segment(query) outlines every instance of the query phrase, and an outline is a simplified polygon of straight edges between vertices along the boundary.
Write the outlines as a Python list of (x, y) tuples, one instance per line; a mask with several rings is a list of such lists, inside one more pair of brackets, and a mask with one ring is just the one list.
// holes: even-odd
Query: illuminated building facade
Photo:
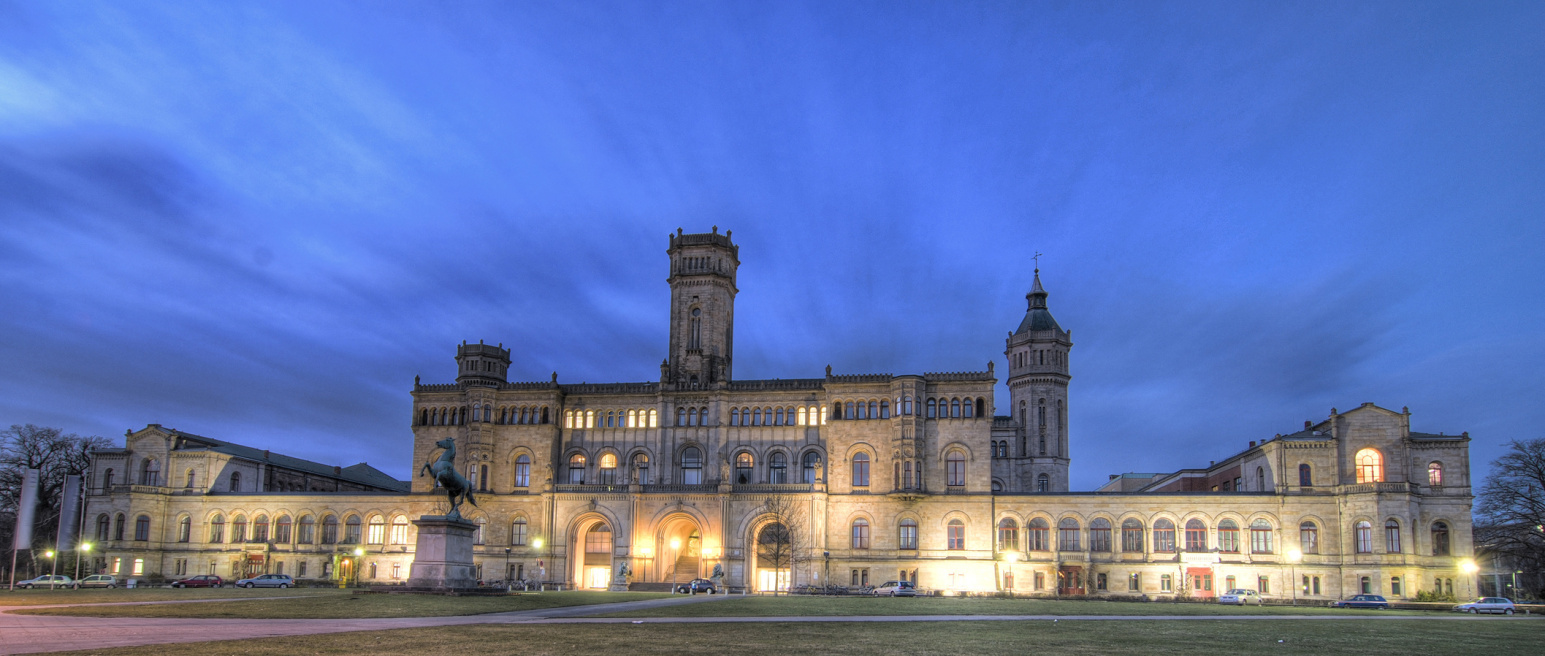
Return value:
[[(480, 525), (477, 554), (484, 579), (523, 578), (605, 589), (618, 565), (628, 564), (635, 588), (706, 576), (722, 565), (727, 585), (756, 591), (809, 584), (870, 585), (905, 577), (925, 589), (963, 593), (1209, 597), (1232, 587), (1256, 588), (1269, 598), (1333, 599), (1364, 590), (1399, 598), (1435, 589), (1464, 593), (1461, 563), (1471, 553), (1468, 436), (1411, 433), (1409, 415), (1368, 404), (1259, 443), (1201, 469), (1162, 474), (1123, 474), (1096, 491), (1072, 492), (1068, 487), (1071, 337), (1053, 318), (1037, 271), (1024, 319), (1005, 341), (1009, 409), (993, 408), (997, 367), (975, 372), (843, 375), (744, 381), (732, 377), (738, 246), (716, 230), (669, 237), (670, 341), (658, 381), (598, 384), (507, 381), (511, 350), (482, 343), (458, 346), (456, 382), (413, 386), (414, 468), (437, 457), (436, 440), (455, 438), (458, 466), (477, 490), (479, 507), (462, 511)], [(155, 424), (127, 436), (126, 448), (98, 454), (87, 521), (97, 523), (107, 569), (138, 561), (147, 574), (283, 572), (302, 578), (346, 578), (383, 583), (406, 579), (414, 539), (409, 519), (445, 509), (429, 477), (336, 491), (311, 485), (232, 487), (228, 476), (261, 465), (184, 467), (196, 442)], [(144, 469), (150, 461), (171, 463), (167, 475), (187, 469), (193, 482), (106, 480), (107, 470)], [(791, 509), (794, 559), (779, 556), (772, 504)], [(127, 537), (113, 526), (144, 521), (144, 530)]]

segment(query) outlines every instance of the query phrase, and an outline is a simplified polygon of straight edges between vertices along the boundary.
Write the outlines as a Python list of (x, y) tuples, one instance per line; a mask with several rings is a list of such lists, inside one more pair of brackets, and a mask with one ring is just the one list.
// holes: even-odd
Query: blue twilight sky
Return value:
[(0, 425), (30, 422), (116, 438), (149, 422), (341, 465), (363, 460), (401, 478), (409, 475), (412, 377), (451, 382), (455, 344), (482, 339), (514, 347), (512, 379), (602, 382), (656, 380), (667, 341), (666, 234), (728, 228), (742, 247), (735, 375), (744, 378), (939, 371), (1003, 368), (1003, 338), (1021, 320), (1036, 250), (1055, 317), (1074, 333), (1071, 421), (1074, 489), (1092, 489), (1112, 473), (1198, 466), (1363, 401), (1412, 410), (1417, 431), (1471, 432), (1478, 476), (1509, 440), (1542, 436), (1545, 357), (1545, 2), (1005, 2), (582, 2), (0, 2)]

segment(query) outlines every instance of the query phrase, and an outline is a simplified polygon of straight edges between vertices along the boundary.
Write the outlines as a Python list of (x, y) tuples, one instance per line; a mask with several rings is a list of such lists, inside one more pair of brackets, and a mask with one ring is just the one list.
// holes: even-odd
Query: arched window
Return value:
[(777, 408), (775, 411), (775, 417), (773, 423), (776, 426), (781, 426), (785, 424), (784, 408)]
[(104, 473), (103, 480), (103, 487), (104, 491), (109, 491), (114, 482), (114, 470), (111, 468), (107, 468)]
[(1153, 537), (1153, 551), (1157, 553), (1172, 553), (1176, 551), (1175, 534), (1175, 524), (1168, 519), (1162, 518), (1154, 522)]
[(345, 520), (343, 543), (348, 544), (359, 544), (361, 540), (361, 518), (357, 515), (350, 515)]
[(512, 522), (511, 539), (510, 544), (513, 546), (525, 546), (527, 543), (527, 537), (528, 525), (527, 520), (523, 517), (518, 517)]
[(1266, 481), (1263, 467), (1258, 466), (1256, 472), (1257, 491), (1266, 491)]
[(961, 418), (960, 404), (959, 399), (951, 399), (951, 405), (950, 418)]
[(618, 460), (614, 453), (607, 452), (600, 457), (599, 468), (600, 483), (606, 485), (612, 485), (616, 484), (615, 476)]
[(522, 488), (529, 487), (530, 483), (531, 459), (529, 455), (521, 454), (515, 459), (514, 474), (514, 487)]
[(886, 400), (881, 400), (879, 405), (880, 413), (879, 418), (886, 419), (890, 417), (890, 403)]
[(251, 541), (261, 543), (269, 541), (269, 520), (266, 514), (259, 514), (253, 521), (252, 537)]
[(177, 541), (181, 543), (188, 543), (191, 539), (191, 518), (185, 516), (180, 519), (178, 523), (178, 537)]
[(374, 545), (384, 544), (385, 540), (385, 521), (383, 517), (379, 515), (373, 515), (368, 520), (367, 543)]
[(1446, 556), (1450, 555), (1449, 532), (1448, 525), (1444, 522), (1440, 521), (1433, 523), (1431, 532), (1433, 551), (1433, 556)]
[(327, 515), (324, 519), (321, 540), (321, 544), (336, 544), (338, 541), (338, 518), (334, 515)]
[(481, 464), (477, 466), (478, 477), (477, 475), (477, 487), (478, 491), (488, 491), (489, 477), (489, 465), (485, 464)]
[(740, 412), (738, 408), (732, 408), (730, 415), (730, 426), (740, 426)]
[(801, 405), (797, 410), (797, 425), (802, 426), (808, 425), (808, 415), (807, 408)]
[(775, 484), (783, 484), (787, 483), (787, 458), (785, 454), (781, 452), (775, 452), (769, 455), (769, 482)]
[(232, 472), (229, 479), (229, 492), (240, 492), (240, 472)]
[(959, 487), (966, 485), (966, 475), (965, 458), (964, 453), (958, 450), (951, 450), (946, 457), (946, 467), (947, 485), (953, 487)]
[(111, 527), (111, 518), (106, 514), (102, 514), (97, 518), (95, 539), (99, 542), (105, 542), (109, 539)]
[(568, 461), (569, 473), (569, 484), (584, 484), (586, 461), (584, 454), (572, 454)]
[(297, 538), (297, 543), (305, 545), (314, 543), (315, 537), (315, 520), (313, 516), (308, 514), (301, 517), (298, 523)]
[(1219, 522), (1218, 531), (1218, 548), (1221, 553), (1238, 553), (1240, 549), (1239, 528), (1237, 523), (1230, 519), (1224, 519)]
[(869, 487), (869, 470), (870, 460), (868, 454), (860, 452), (854, 456), (851, 464), (852, 474), (852, 486), (857, 487)]
[(1354, 549), (1355, 553), (1372, 553), (1372, 532), (1371, 523), (1364, 521), (1360, 521), (1355, 524), (1354, 531)]
[(1042, 473), (1037, 478), (1037, 492), (1045, 493), (1050, 491), (1049, 478), (1048, 474)]
[(699, 414), (697, 408), (689, 408), (687, 412), (687, 426), (695, 426), (699, 425)]
[(124, 540), (125, 531), (126, 517), (122, 512), (116, 515), (113, 534), (113, 539), (119, 541)]
[(1300, 550), (1302, 554), (1318, 554), (1318, 529), (1316, 523), (1309, 521), (1303, 521), (1300, 526)]
[(1070, 518), (1064, 518), (1059, 523), (1058, 536), (1058, 550), (1065, 552), (1073, 552), (1080, 551), (1080, 526), (1077, 520)]
[(141, 478), (140, 485), (153, 486), (159, 486), (159, 481), (160, 465), (156, 459), (148, 458), (142, 462)]
[(1386, 553), (1401, 553), (1400, 527), (1399, 522), (1393, 519), (1389, 519), (1385, 524), (1386, 536)]
[(843, 419), (848, 420), (856, 419), (854, 403), (850, 401), (845, 403), (843, 407)]
[(148, 515), (140, 515), (136, 518), (135, 527), (135, 535), (134, 539), (137, 541), (148, 541), (150, 530), (150, 519)]
[(481, 517), (476, 520), (476, 529), (474, 535), (474, 545), (480, 545), (485, 544), (486, 534), (487, 519)]
[(935, 399), (929, 398), (926, 403), (926, 418), (935, 418), (936, 416)]
[(867, 408), (868, 406), (867, 418), (872, 419), (878, 418), (878, 408), (877, 401), (873, 400), (869, 400)]
[(998, 549), (1001, 551), (1017, 551), (1019, 547), (1018, 537), (1019, 529), (1017, 522), (1011, 518), (1002, 518), (998, 525)]
[(193, 488), (195, 485), (196, 471), (190, 468), (191, 469), (186, 470), (185, 479), (185, 488)]
[(809, 451), (804, 454), (802, 458), (802, 479), (804, 483), (809, 484), (815, 483), (815, 473), (820, 459), (819, 454), (813, 451)]
[(903, 415), (913, 415), (913, 398), (909, 396), (905, 396), (902, 398), (903, 408)]
[(751, 483), (753, 478), (753, 471), (754, 461), (752, 455), (747, 452), (742, 452), (736, 455), (735, 464), (735, 483), (743, 485)]
[(868, 521), (863, 518), (858, 518), (853, 521), (851, 528), (851, 547), (854, 549), (869, 549), (870, 545), (870, 526)]
[(971, 399), (967, 398), (962, 405), (962, 418), (972, 418), (974, 407)]
[(978, 397), (975, 402), (975, 417), (981, 417), (985, 416), (985, 403), (984, 398)]
[(1045, 519), (1041, 518), (1034, 518), (1027, 524), (1026, 529), (1027, 544), (1026, 545), (1028, 551), (1049, 551), (1049, 525)]
[(1360, 583), (1360, 591), (1365, 594), (1373, 593), (1371, 577), (1367, 576), (1362, 576), (1359, 581)]
[(1144, 525), (1139, 519), (1129, 518), (1122, 522), (1122, 532), (1123, 552), (1134, 553), (1142, 553), (1144, 545)]
[[(225, 525), (224, 516), (217, 514), (212, 517), (210, 524), (210, 529), (208, 542), (212, 544), (219, 544), (224, 542), (224, 529)], [(106, 538), (105, 531), (102, 531), (101, 540)], [(103, 515), (103, 521), (107, 516)]]
[(1428, 464), (1428, 471), (1429, 485), (1436, 487), (1443, 485), (1443, 465), (1439, 462), (1435, 461)]
[(686, 412), (686, 408), (677, 407), (676, 426), (687, 426)]
[(636, 481), (640, 484), (649, 484), (648, 472), (649, 468), (649, 458), (647, 454), (641, 453), (637, 453), (633, 455), (632, 466), (636, 477)]
[(914, 520), (909, 518), (900, 520), (898, 527), (898, 543), (900, 549), (913, 550), (918, 549), (918, 523)]
[(1112, 528), (1110, 521), (1104, 518), (1097, 518), (1091, 521), (1089, 532), (1090, 551), (1095, 552), (1107, 553), (1111, 551), (1112, 540), (1111, 536)]
[(1186, 521), (1184, 538), (1185, 542), (1185, 551), (1190, 552), (1204, 552), (1208, 550), (1207, 543), (1207, 528), (1205, 524), (1197, 518)]
[(1257, 519), (1250, 524), (1252, 554), (1268, 554), (1273, 553), (1272, 535), (1273, 529), (1269, 522), (1263, 519)]
[(1356, 472), (1356, 482), (1360, 484), (1380, 482), (1384, 480), (1382, 461), (1382, 455), (1377, 450), (1366, 448), (1357, 452), (1355, 456)]
[(1312, 473), (1311, 466), (1307, 464), (1299, 464), (1299, 485), (1302, 487), (1310, 487), (1313, 485), (1312, 480)]
[(947, 550), (965, 550), (965, 526), (963, 521), (959, 519), (951, 519), (947, 525)]
[(274, 542), (280, 544), (290, 544), (292, 535), (292, 518), (286, 514), (281, 516), (275, 521)]
[(703, 480), (701, 451), (696, 447), (688, 447), (682, 451), (681, 464), (684, 483), (693, 485), (702, 484)]

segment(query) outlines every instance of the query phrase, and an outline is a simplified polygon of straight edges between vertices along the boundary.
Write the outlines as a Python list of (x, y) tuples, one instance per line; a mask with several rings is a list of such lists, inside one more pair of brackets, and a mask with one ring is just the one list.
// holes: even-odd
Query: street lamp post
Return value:
[(1012, 599), (1014, 596), (1014, 589), (1015, 583), (1013, 569), (1013, 564), (1017, 561), (1018, 553), (1012, 551), (1004, 553), (1004, 559), (1007, 564), (1008, 591)]
[(1298, 548), (1293, 548), (1288, 551), (1286, 555), (1290, 565), (1290, 579), (1289, 584), (1292, 588), (1292, 605), (1296, 606), (1296, 596), (1299, 584), (1296, 574), (1296, 566), (1302, 559), (1302, 553)]
[(57, 558), (54, 550), (47, 550), (45, 553), (45, 557), (49, 558), (51, 562), (50, 577), (50, 590), (54, 590), (55, 584), (54, 575), (57, 575)]
[(509, 580), (510, 576), (509, 560), (512, 549), (507, 546), (504, 550), (506, 557), (506, 574), (504, 578), (506, 583), (506, 593), (510, 592), (512, 589), (512, 582)]
[(1467, 596), (1472, 596), (1469, 592), (1472, 588), (1472, 579), (1474, 575), (1478, 570), (1478, 566), (1470, 559), (1465, 559), (1460, 564), (1460, 569), (1465, 575)]
[(80, 579), (80, 562), (82, 557), (81, 552), (89, 553), (92, 547), (92, 545), (88, 542), (84, 542), (79, 545), (77, 552), (75, 574), (76, 581)]

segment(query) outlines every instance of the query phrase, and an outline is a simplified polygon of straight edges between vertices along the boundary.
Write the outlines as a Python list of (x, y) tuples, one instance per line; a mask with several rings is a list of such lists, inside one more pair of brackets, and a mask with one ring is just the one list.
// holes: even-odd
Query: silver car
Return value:
[(110, 575), (93, 575), (77, 580), (74, 584), (75, 589), (96, 587), (111, 588), (115, 588), (119, 585), (116, 578)]
[(1235, 588), (1237, 589), (1231, 589), (1218, 597), (1218, 603), (1223, 604), (1245, 605), (1253, 603), (1259, 607), (1262, 603), (1262, 598), (1256, 590)]
[(251, 578), (238, 580), (235, 584), (238, 587), (248, 588), (261, 587), (267, 587), (286, 588), (293, 587), (294, 583), (293, 579), (289, 575), (277, 574), (265, 574), (260, 576)]
[(1473, 614), (1484, 613), (1494, 613), (1512, 615), (1515, 611), (1514, 603), (1507, 598), (1495, 597), (1484, 597), (1472, 602), (1455, 606), (1453, 610), (1461, 612), (1468, 612)]
[(70, 577), (62, 575), (45, 575), (28, 580), (16, 582), (16, 587), (27, 589), (40, 588), (67, 588), (72, 587), (74, 582)]

